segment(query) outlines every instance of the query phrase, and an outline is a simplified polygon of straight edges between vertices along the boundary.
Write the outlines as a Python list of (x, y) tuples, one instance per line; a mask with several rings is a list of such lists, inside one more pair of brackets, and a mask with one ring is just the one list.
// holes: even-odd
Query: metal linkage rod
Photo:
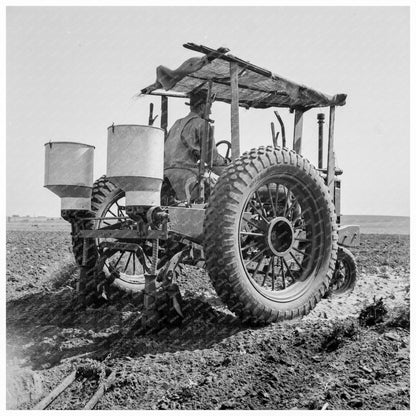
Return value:
[(317, 116), (319, 128), (318, 126), (318, 168), (321, 169), (323, 168), (323, 125), (325, 121), (325, 114), (320, 112)]
[(154, 275), (156, 274), (157, 268), (158, 257), (159, 245), (159, 241), (158, 239), (154, 239), (152, 245), (152, 257), (151, 274)]

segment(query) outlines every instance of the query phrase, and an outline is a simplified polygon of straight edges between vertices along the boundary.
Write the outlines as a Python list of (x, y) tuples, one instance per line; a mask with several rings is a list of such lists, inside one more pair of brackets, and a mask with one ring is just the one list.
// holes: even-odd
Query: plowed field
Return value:
[[(69, 232), (35, 231), (7, 231), (7, 408), (12, 409), (31, 409), (76, 368), (77, 379), (49, 405), (48, 409), (82, 409), (97, 390), (100, 383), (112, 372), (116, 378), (96, 405), (95, 409), (322, 409), (409, 409), (409, 237), (402, 235), (363, 235), (360, 247), (354, 250), (360, 274), (355, 290), (349, 297), (323, 299), (309, 315), (303, 318), (259, 328), (246, 327), (221, 303), (203, 270), (186, 266), (180, 284), (187, 312), (186, 318), (180, 327), (145, 336), (129, 331), (141, 308), (141, 298), (120, 299), (97, 308), (77, 311), (74, 307), (75, 287), (78, 271), (74, 263)], [(358, 321), (360, 311), (381, 298), (387, 312), (375, 326), (361, 326)]]

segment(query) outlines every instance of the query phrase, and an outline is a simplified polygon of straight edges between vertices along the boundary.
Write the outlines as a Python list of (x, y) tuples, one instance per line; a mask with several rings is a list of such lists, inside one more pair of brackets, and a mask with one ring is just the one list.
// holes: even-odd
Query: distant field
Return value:
[(42, 231), (66, 231), (70, 232), (71, 228), (70, 224), (64, 220), (60, 221), (59, 220), (47, 221), (43, 221), (29, 220), (27, 221), (15, 221), (6, 223), (6, 230), (9, 231), (37, 231), (35, 230)]
[(348, 224), (353, 225), (360, 225), (362, 234), (393, 234), (410, 235), (410, 217), (394, 216), (383, 216), (361, 215), (345, 215), (341, 217), (341, 224), (346, 225)]
[[(393, 234), (410, 235), (410, 217), (388, 216), (354, 215), (343, 215), (341, 221), (342, 224), (360, 225), (362, 234)], [(9, 231), (34, 231), (38, 230), (45, 231), (70, 231), (70, 224), (63, 220), (37, 221), (34, 219), (29, 220), (8, 222), (6, 229)]]

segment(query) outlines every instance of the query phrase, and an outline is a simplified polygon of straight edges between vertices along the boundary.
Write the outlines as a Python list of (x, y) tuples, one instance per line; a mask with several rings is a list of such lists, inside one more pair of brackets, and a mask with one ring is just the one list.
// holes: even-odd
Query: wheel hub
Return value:
[(273, 219), (270, 223), (268, 227), (267, 236), (267, 246), (272, 252), (274, 254), (281, 257), (288, 253), (292, 247), (294, 242), (294, 230), (290, 222), (287, 218), (283, 217), (278, 217)]

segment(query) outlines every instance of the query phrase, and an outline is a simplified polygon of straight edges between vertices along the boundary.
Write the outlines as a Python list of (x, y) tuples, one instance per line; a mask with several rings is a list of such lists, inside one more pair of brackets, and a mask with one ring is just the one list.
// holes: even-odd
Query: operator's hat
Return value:
[(206, 103), (207, 98), (207, 94), (206, 91), (202, 90), (200, 91), (199, 91), (190, 95), (190, 99), (189, 103), (184, 103), (187, 105), (195, 107), (196, 106), (202, 103)]

